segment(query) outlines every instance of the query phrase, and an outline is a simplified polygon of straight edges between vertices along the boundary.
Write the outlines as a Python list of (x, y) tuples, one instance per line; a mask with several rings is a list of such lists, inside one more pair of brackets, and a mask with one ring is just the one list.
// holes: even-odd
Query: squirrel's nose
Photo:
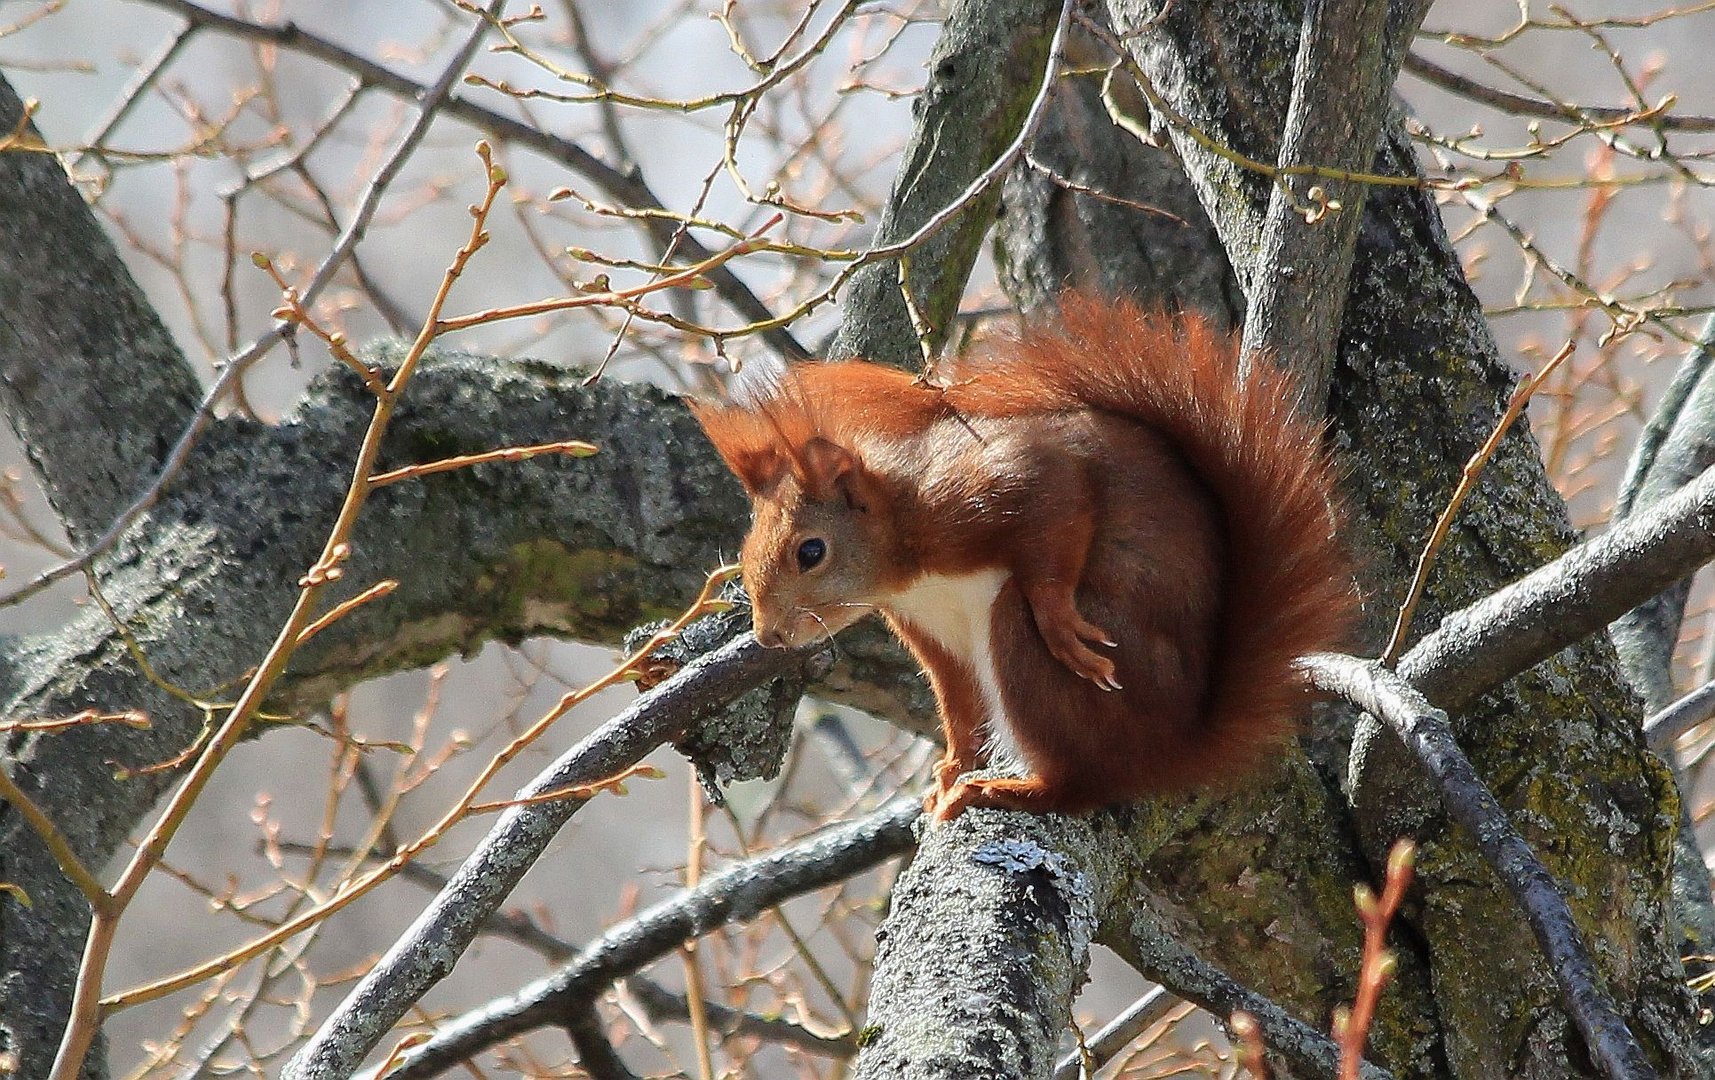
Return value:
[(784, 635), (778, 627), (756, 627), (755, 634), (759, 643), (768, 648), (784, 648), (787, 643)]

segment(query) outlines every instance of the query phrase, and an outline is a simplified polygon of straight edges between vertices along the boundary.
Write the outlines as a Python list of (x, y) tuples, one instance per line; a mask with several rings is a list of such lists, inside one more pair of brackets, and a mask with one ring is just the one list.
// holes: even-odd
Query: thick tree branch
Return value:
[[(196, 377), (53, 154), (14, 149), (0, 154), (0, 233), (7, 241), (0, 248), (0, 401), (64, 527), (76, 545), (99, 533), (160, 466), (172, 436), (189, 422), (200, 393)], [(22, 126), (27, 138), (39, 139), (12, 87), (0, 79), (0, 131), (11, 133)], [(102, 437), (91, 438), (91, 422), (99, 417)]]
[[(1046, 115), (1024, 161), (1016, 164), (1004, 187), (994, 246), (998, 273), (1009, 296), (1022, 313), (1051, 309), (1068, 285), (1103, 295), (1127, 295), (1150, 307), (1173, 311), (1196, 311), (1223, 328), (1239, 325), (1245, 301), (1214, 231), (1172, 153), (1125, 136), (1104, 111), (1104, 88), (1120, 94), (1126, 88), (1098, 77), (1107, 54), (1076, 23), (1070, 42), (1071, 66), (1087, 73), (1057, 82)], [(1147, 127), (1147, 105), (1133, 93), (1126, 101), (1111, 100), (1112, 107), (1129, 106), (1128, 123)]]
[(1054, 1070), (1058, 1038), (1069, 1022), (1072, 993), (1083, 980), (1098, 915), (1094, 881), (1059, 837), (1063, 828), (1081, 834), (1081, 822), (1013, 813), (969, 812), (949, 824), (928, 828), (918, 855), (896, 884), (891, 912), (880, 929), (869, 1019), (853, 1075), (864, 1080), (954, 1080), (1046, 1077)]
[[(1616, 522), (1680, 489), (1715, 461), (1715, 379), (1708, 377), (1715, 354), (1715, 321), (1708, 321), (1697, 345), (1684, 358), (1656, 411), (1639, 434), (1611, 516)], [(1665, 708), (1674, 698), (1671, 664), (1690, 587), (1689, 579), (1683, 579), (1615, 621), (1609, 629), (1627, 674), (1651, 711)]]
[[(1350, 269), (1368, 190), (1359, 182), (1294, 176), (1274, 183), (1262, 225), (1261, 248), (1247, 283), (1248, 304), (1242, 348), (1247, 363), (1258, 353), (1279, 359), (1300, 374), (1306, 412), (1317, 419), (1323, 415), (1348, 288)], [(1277, 168), (1311, 165), (1357, 172), (1369, 172), (1404, 48), (1429, 6), (1427, 0), (1309, 0), (1305, 7)]]
[[(298, 324), (279, 319), (269, 330), (230, 357), (178, 434), (158, 471), (98, 533), (87, 538), (82, 551), (6, 594), (5, 603), (20, 602), (62, 579), (86, 570), (117, 541), (118, 537), (157, 502), (165, 488), (175, 480), (213, 418), (215, 409), (237, 388), (250, 368), (277, 345), (297, 332)], [(435, 82), (423, 90), (415, 117), (364, 188), (353, 215), (300, 293), (297, 303), (310, 309), (350, 257), (355, 265), (355, 253), (388, 188), (421, 143), (489, 28), (489, 22), (478, 18)]]
[(1439, 707), (1455, 711), (1512, 676), (1603, 628), (1616, 615), (1715, 557), (1715, 469), (1710, 469), (1670, 496), (1509, 585), (1446, 617), (1399, 661), (1398, 672)]

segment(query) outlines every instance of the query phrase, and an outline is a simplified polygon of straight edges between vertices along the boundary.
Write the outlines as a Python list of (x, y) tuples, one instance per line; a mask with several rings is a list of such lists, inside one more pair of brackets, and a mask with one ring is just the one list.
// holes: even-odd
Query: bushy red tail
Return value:
[(1335, 469), (1323, 446), (1321, 427), (1297, 415), (1298, 385), (1289, 374), (1265, 362), (1239, 381), (1236, 340), (1195, 318), (1142, 312), (1131, 304), (1072, 294), (1063, 298), (1057, 320), (1028, 327), (1009, 342), (998, 343), (981, 362), (982, 380), (998, 398), (1016, 395), (1018, 409), (1086, 406), (1132, 417), (1168, 436), (1214, 494), (1223, 511), (1227, 543), (1221, 630), (1206, 729), (1199, 733), (1199, 752), (1179, 764), (1221, 773), (1254, 760), (1258, 751), (1298, 717), (1307, 702), (1305, 681), (1292, 664), (1302, 654), (1337, 647), (1354, 624), (1358, 602), (1347, 557), (1335, 539)]

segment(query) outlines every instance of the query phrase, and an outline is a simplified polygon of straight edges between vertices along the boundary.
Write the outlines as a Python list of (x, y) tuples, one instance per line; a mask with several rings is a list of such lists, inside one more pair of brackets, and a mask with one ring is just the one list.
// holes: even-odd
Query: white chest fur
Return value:
[(1009, 577), (1009, 572), (999, 568), (962, 575), (926, 575), (916, 580), (909, 588), (891, 598), (888, 607), (968, 667), (981, 690), (986, 715), (990, 765), (1015, 770), (1022, 764), (1013, 730), (1001, 698), (991, 639), (991, 610), (1000, 589)]

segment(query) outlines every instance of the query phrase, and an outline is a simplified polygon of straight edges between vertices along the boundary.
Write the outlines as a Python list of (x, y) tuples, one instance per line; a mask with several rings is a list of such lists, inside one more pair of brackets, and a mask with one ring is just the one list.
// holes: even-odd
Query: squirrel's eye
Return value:
[(809, 571), (822, 561), (826, 553), (826, 544), (822, 539), (812, 537), (803, 541), (799, 546), (796, 553), (797, 561), (801, 571)]

